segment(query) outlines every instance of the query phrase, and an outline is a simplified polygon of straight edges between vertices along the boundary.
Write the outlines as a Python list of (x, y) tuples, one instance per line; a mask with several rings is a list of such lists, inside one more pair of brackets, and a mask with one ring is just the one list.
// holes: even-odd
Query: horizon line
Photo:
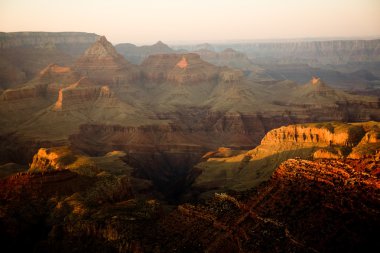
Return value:
[(158, 39), (153, 42), (151, 40), (147, 40), (143, 42), (135, 42), (121, 41), (114, 42), (110, 40), (108, 36), (103, 34), (99, 34), (95, 32), (71, 31), (52, 31), (26, 30), (24, 31), (16, 31), (8, 32), (0, 31), (0, 33), (59, 33), (83, 33), (94, 34), (100, 36), (104, 36), (114, 45), (120, 44), (127, 43), (138, 45), (153, 45), (160, 41), (166, 44), (171, 45), (185, 45), (208, 44), (241, 43), (253, 43), (251, 42), (267, 43), (305, 41), (326, 41), (349, 40), (373, 40), (380, 39), (380, 35), (371, 35), (361, 36), (357, 35), (347, 36), (311, 36), (289, 37), (267, 38), (257, 38), (235, 39), (213, 39), (207, 40), (207, 39), (173, 40), (168, 40)]

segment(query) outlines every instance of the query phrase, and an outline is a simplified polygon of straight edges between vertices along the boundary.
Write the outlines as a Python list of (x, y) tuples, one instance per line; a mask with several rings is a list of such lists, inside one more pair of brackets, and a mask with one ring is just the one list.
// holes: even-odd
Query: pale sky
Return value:
[(139, 44), (150, 44), (160, 40), (167, 42), (195, 41), (202, 42), (210, 42), (232, 40), (279, 39), (327, 37), (372, 37), (380, 35), (380, 0), (132, 0), (0, 0), (0, 31), (6, 32), (25, 31), (76, 31), (91, 32), (106, 36), (113, 43), (127, 42)]

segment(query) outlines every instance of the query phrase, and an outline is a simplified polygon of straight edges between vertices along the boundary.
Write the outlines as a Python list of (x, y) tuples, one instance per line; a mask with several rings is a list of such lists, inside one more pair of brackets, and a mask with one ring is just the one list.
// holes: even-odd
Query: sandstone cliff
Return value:
[[(324, 251), (328, 252), (343, 251), (351, 252), (360, 251), (370, 251), (376, 244), (377, 240), (374, 232), (380, 221), (377, 214), (379, 199), (379, 177), (375, 173), (374, 167), (379, 166), (379, 157), (372, 157), (364, 160), (326, 160), (310, 161), (298, 159), (290, 159), (280, 165), (275, 171), (269, 181), (255, 188), (241, 192), (224, 192), (214, 195), (202, 204), (182, 204), (163, 221), (162, 227), (170, 239), (163, 238), (166, 251), (176, 248), (185, 248), (194, 251), (221, 252), (313, 252)], [(337, 235), (343, 244), (336, 244)]]
[(262, 140), (260, 145), (253, 149), (245, 153), (228, 157), (205, 157), (206, 161), (194, 166), (201, 171), (201, 175), (197, 178), (194, 187), (217, 188), (223, 185), (235, 189), (246, 189), (257, 185), (261, 182), (269, 179), (276, 167), (282, 162), (289, 158), (300, 157), (309, 159), (328, 158), (336, 159), (342, 157), (358, 158), (361, 159), (367, 155), (373, 155), (379, 152), (378, 129), (379, 126), (377, 122), (371, 122), (367, 123), (357, 123), (353, 124), (335, 123), (306, 124), (286, 126), (269, 131)]
[(76, 158), (66, 146), (61, 148), (52, 148), (48, 149), (44, 148), (39, 149), (38, 153), (33, 157), (33, 160), (29, 170), (31, 172), (46, 172), (56, 170), (60, 170), (64, 169), (69, 164), (75, 162)]

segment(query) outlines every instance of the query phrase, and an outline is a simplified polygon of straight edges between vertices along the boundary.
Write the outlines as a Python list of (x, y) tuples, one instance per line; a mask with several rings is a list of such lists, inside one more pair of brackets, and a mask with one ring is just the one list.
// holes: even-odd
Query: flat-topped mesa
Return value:
[(87, 49), (83, 55), (78, 59), (75, 65), (75, 69), (95, 82), (101, 84), (112, 84), (116, 85), (125, 83), (129, 81), (139, 79), (139, 71), (136, 66), (129, 63), (122, 55), (118, 54), (112, 44), (102, 35), (91, 47)]
[(219, 68), (202, 60), (199, 55), (192, 53), (187, 54), (164, 54), (150, 55), (142, 64), (145, 78), (155, 83), (168, 82), (178, 84), (194, 84), (217, 80)]
[(295, 125), (285, 126), (269, 131), (261, 141), (261, 145), (278, 145), (290, 143), (294, 145), (297, 144), (305, 144), (329, 146), (329, 145), (350, 146), (356, 145), (360, 140), (364, 134), (364, 131), (361, 127), (335, 123), (338, 125), (320, 123), (322, 124), (317, 124)]

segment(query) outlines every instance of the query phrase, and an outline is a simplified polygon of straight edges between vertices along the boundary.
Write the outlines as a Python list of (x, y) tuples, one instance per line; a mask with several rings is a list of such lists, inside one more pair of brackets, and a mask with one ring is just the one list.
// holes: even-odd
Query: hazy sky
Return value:
[(10, 32), (17, 31), (79, 31), (92, 32), (106, 36), (112, 43), (126, 42), (151, 44), (159, 40), (166, 42), (189, 41), (245, 40), (258, 39), (266, 39), (330, 37), (371, 36), (380, 36), (380, 0), (132, 0), (0, 0), (0, 31)]

